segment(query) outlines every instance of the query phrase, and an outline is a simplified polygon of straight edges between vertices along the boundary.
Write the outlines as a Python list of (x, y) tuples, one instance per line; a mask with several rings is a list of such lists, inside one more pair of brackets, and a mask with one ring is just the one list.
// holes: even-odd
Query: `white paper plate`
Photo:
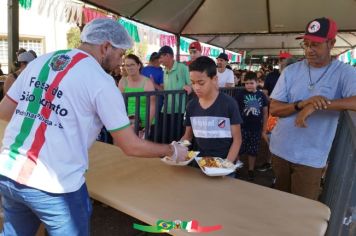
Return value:
[(169, 165), (178, 166), (185, 166), (187, 165), (195, 159), (200, 152), (196, 151), (194, 151), (194, 156), (190, 159), (186, 161), (182, 162), (178, 162), (177, 164), (177, 162), (172, 160), (168, 157), (166, 156), (162, 158), (161, 157), (161, 161), (162, 161), (167, 164)]
[[(241, 168), (242, 166), (242, 162), (238, 161), (233, 167), (229, 168), (225, 168), (223, 167), (219, 168), (211, 167), (203, 167), (199, 165), (199, 161), (203, 158), (201, 157), (196, 157), (195, 159), (203, 173), (209, 176), (225, 176), (230, 174), (234, 172), (237, 168)], [(218, 159), (221, 161), (224, 160), (218, 157), (212, 157)]]

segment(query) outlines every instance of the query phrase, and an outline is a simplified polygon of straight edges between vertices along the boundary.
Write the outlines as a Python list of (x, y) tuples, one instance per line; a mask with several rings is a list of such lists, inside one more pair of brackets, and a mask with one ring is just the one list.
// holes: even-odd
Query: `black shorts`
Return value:
[(261, 141), (262, 131), (255, 131), (241, 129), (242, 137), (242, 142), (239, 154), (241, 154), (239, 155), (245, 154), (253, 156), (257, 156), (260, 147)]

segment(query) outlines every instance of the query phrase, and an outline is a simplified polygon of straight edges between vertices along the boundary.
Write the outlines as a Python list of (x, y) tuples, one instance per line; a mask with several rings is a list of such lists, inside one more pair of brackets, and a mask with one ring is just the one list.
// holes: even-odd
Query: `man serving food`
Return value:
[(3, 235), (34, 235), (42, 221), (50, 235), (89, 235), (89, 227), (91, 211), (91, 204), (86, 187), (84, 175), (88, 168), (88, 150), (95, 140), (103, 125), (110, 131), (115, 144), (129, 156), (152, 157), (170, 156), (177, 161), (184, 160), (187, 154), (187, 148), (174, 142), (169, 145), (152, 143), (138, 138), (130, 126), (122, 95), (115, 85), (114, 79), (107, 73), (121, 64), (121, 59), (127, 49), (132, 46), (132, 41), (127, 32), (118, 22), (110, 19), (96, 19), (85, 26), (81, 35), (81, 44), (78, 49), (58, 51), (44, 55), (31, 62), (17, 79), (0, 104), (0, 120), (10, 121), (5, 132), (0, 155), (0, 192), (3, 198), (4, 218)]

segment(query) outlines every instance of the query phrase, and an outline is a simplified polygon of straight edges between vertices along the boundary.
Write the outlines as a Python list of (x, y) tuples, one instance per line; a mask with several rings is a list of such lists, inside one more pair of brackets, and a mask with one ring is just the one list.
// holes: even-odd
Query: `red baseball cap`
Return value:
[(321, 43), (327, 41), (325, 40), (333, 39), (335, 38), (338, 30), (337, 27), (336, 23), (333, 19), (322, 17), (324, 18), (318, 18), (311, 21), (307, 24), (304, 35), (296, 38), (297, 39), (307, 39), (312, 41)]
[(287, 52), (280, 52), (279, 57), (281, 59), (287, 59), (292, 57), (292, 54), (291, 54)]
[(193, 42), (192, 42), (189, 47), (189, 50), (194, 49), (201, 52), (202, 51), (201, 44), (197, 41)]

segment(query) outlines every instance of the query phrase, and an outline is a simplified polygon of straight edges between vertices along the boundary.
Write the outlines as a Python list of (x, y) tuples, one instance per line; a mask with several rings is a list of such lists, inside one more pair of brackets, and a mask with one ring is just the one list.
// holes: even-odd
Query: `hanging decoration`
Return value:
[(351, 63), (352, 59), (352, 54), (351, 50), (350, 50), (346, 52), (346, 57), (347, 63)]
[(160, 45), (161, 47), (166, 45), (171, 47), (175, 47), (176, 45), (176, 37), (173, 35), (169, 35), (161, 34), (160, 37)]
[(117, 21), (122, 25), (123, 25), (135, 42), (138, 43), (140, 42), (140, 39), (137, 27), (136, 25), (121, 18)]
[(31, 8), (32, 4), (32, 0), (19, 0), (19, 4), (22, 8), (26, 9), (26, 10)]
[(189, 53), (189, 47), (190, 43), (186, 40), (182, 38), (180, 38), (180, 47), (181, 51), (188, 53)]
[(213, 48), (211, 48), (210, 51), (210, 55), (209, 56), (217, 58), (215, 57), (218, 57), (219, 53), (220, 55), (221, 50)]
[(351, 55), (352, 59), (351, 63), (352, 65), (356, 65), (356, 48), (352, 49)]
[(205, 56), (209, 56), (210, 54), (211, 48), (210, 47), (202, 46), (202, 55)]
[(232, 59), (232, 53), (228, 52), (225, 53), (228, 55), (228, 58), (230, 62)]
[(82, 8), (84, 18), (83, 19), (85, 24), (89, 22), (94, 19), (101, 18), (112, 18), (107, 14), (105, 14), (105, 13), (92, 8), (84, 7), (83, 6), (83, 10)]
[[(59, 0), (39, 0), (38, 13), (41, 15), (47, 15), (47, 17), (54, 17), (55, 20), (62, 21), (69, 23), (74, 23), (81, 26), (97, 18), (116, 18), (107, 12), (94, 8), (89, 5), (76, 2), (69, 0), (57, 1)], [(135, 42), (137, 43), (144, 41), (149, 44), (162, 46), (167, 45), (171, 47), (176, 47), (177, 41), (175, 35), (168, 34), (152, 30), (148, 27), (142, 26), (124, 18), (119, 18), (118, 22), (123, 25)], [(210, 45), (202, 45), (202, 55), (216, 58), (222, 51), (221, 49), (208, 46)], [(180, 52), (189, 53), (189, 46), (192, 41), (183, 37), (180, 37)], [(231, 52), (227, 52), (229, 60), (232, 62), (240, 62), (242, 58), (240, 54)], [(27, 9), (31, 7), (32, 0), (18, 0), (21, 6)]]
[(83, 13), (83, 7), (82, 5), (70, 2), (67, 2), (65, 5), (65, 11), (64, 9), (65, 14), (65, 18), (66, 22), (71, 23), (76, 23), (80, 25), (82, 25)]
[(159, 41), (160, 33), (154, 30), (151, 30), (147, 27), (137, 27), (138, 32), (141, 43), (143, 41), (147, 43), (147, 44), (158, 45), (159, 45)]
[(337, 60), (343, 61), (344, 56), (345, 55), (341, 54), (340, 55), (339, 54), (337, 58), (339, 59)]
[(350, 50), (344, 53), (339, 55), (338, 58), (341, 61), (345, 63), (351, 63), (352, 65), (353, 61), (352, 54), (352, 50)]
[(46, 15), (47, 17), (51, 17), (58, 21), (59, 21), (76, 24), (80, 26), (82, 25), (83, 11), (83, 5), (81, 4), (69, 1), (47, 0), (41, 0), (38, 5), (38, 14), (41, 15)]

